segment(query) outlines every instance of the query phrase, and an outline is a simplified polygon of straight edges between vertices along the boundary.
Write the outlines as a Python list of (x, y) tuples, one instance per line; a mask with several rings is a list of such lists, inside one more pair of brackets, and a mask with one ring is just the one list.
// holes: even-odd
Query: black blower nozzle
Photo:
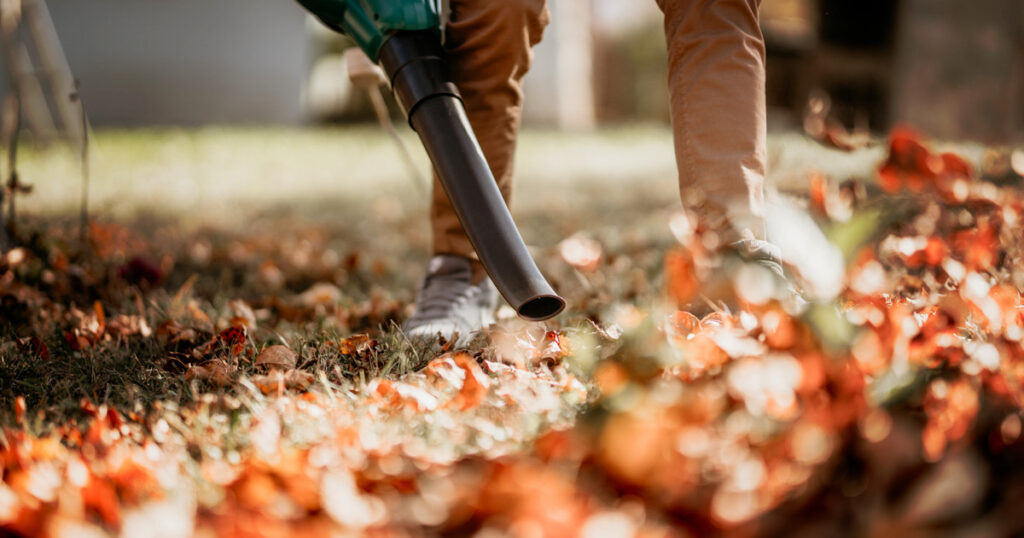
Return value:
[(503, 199), (468, 120), (457, 88), (447, 75), (439, 35), (435, 32), (397, 32), (385, 44), (381, 52), (381, 63), (391, 82), (392, 87), (414, 130), (418, 133), (443, 187), (480, 260), (501, 294), (524, 319), (539, 321), (554, 317), (565, 308), (565, 301), (557, 295), (540, 272), (525, 245)]

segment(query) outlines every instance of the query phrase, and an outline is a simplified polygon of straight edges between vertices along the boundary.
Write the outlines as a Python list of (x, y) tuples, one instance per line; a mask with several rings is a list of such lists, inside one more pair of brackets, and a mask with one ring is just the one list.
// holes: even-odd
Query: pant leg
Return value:
[[(523, 97), (521, 82), (532, 61), (532, 46), (539, 42), (550, 17), (544, 0), (450, 0), (450, 19), (445, 31), (445, 46), (452, 74), (465, 102), (468, 117), (497, 183), (507, 203), (512, 194), (514, 149), (519, 127)], [(436, 176), (433, 187), (431, 218), (433, 233), (433, 249), (435, 254), (453, 254), (475, 258), (475, 253)]]
[(663, 11), (668, 51), (672, 122), (681, 193), (684, 206), (712, 226), (719, 226), (725, 216), (737, 227), (749, 229), (760, 236), (764, 199), (763, 187), (766, 165), (765, 49), (758, 18), (760, 0), (657, 0)]

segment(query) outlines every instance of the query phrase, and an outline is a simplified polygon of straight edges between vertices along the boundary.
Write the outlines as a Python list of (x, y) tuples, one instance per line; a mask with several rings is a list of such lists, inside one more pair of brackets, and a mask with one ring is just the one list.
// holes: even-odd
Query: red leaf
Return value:
[(228, 347), (231, 355), (238, 355), (243, 352), (246, 341), (246, 331), (244, 326), (236, 325), (224, 330), (219, 333), (218, 337), (221, 343)]
[(49, 350), (45, 343), (37, 336), (32, 336), (19, 339), (18, 344), (19, 349), (21, 352), (42, 360), (47, 360), (49, 357)]

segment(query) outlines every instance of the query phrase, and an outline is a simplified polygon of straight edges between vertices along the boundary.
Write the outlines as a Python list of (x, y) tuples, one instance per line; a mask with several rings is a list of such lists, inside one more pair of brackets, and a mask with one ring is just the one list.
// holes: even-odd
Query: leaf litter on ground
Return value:
[(894, 131), (876, 183), (843, 182), (811, 174), (809, 198), (781, 209), (783, 234), (813, 224), (826, 230), (830, 243), (793, 242), (782, 249), (790, 281), (714, 244), (717, 239), (677, 214), (663, 228), (669, 239), (577, 234), (541, 254), (541, 262), (576, 306), (564, 322), (545, 327), (506, 320), (462, 349), (442, 340), (424, 347), (405, 340), (396, 324), (409, 312), (409, 295), (392, 295), (387, 264), (363, 263), (360, 254), (338, 255), (319, 231), (284, 244), (262, 237), (179, 236), (157, 230), (158, 243), (114, 222), (94, 225), (88, 245), (75, 245), (70, 231), (40, 222), (40, 233), (0, 259), (0, 298), (4, 306), (0, 361), (4, 414), (0, 527), (19, 535), (188, 535), (271, 536), (341, 533), (388, 535), (426, 534), (648, 536), (968, 532), (1004, 535), (1022, 531), (1015, 511), (1024, 497), (1020, 411), (1024, 402), (1024, 231), (1024, 193), (1019, 176), (994, 180), (955, 155), (934, 153), (909, 130)]

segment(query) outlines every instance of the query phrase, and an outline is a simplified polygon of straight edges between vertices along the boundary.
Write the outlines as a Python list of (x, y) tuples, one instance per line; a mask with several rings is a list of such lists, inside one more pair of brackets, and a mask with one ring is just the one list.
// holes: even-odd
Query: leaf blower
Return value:
[(502, 197), (467, 117), (458, 89), (447, 74), (441, 38), (440, 0), (297, 0), (300, 4), (331, 28), (352, 38), (371, 60), (381, 65), (401, 106), (422, 143), (449, 199), (481, 262), (501, 294), (523, 319), (539, 321), (552, 318), (564, 309), (565, 301), (555, 293), (532, 259)]

